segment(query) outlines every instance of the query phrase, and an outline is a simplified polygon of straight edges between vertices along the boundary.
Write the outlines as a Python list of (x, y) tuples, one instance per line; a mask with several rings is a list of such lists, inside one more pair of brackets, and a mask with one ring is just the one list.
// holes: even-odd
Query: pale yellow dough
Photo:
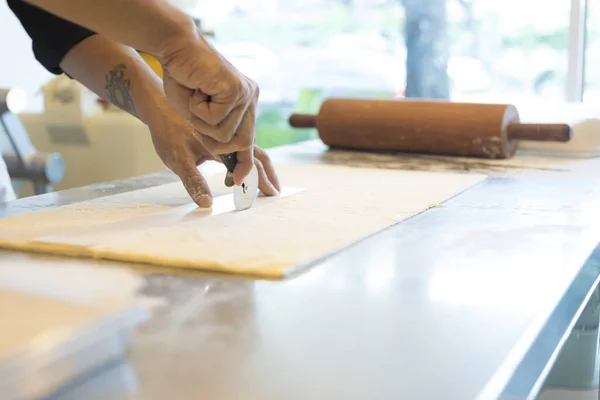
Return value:
[[(191, 201), (180, 183), (174, 183), (0, 220), (0, 248), (146, 263), (165, 266), (223, 272), (275, 279), (283, 277), (296, 268), (341, 249), (379, 230), (417, 214), (465, 190), (484, 179), (484, 175), (473, 174), (421, 172), (318, 165), (295, 165), (281, 164), (276, 166), (281, 182), (286, 188), (280, 197), (258, 197), (252, 209), (239, 213), (234, 213), (231, 195), (216, 197), (214, 210), (199, 210)], [(208, 178), (214, 193), (225, 190), (222, 173)]]

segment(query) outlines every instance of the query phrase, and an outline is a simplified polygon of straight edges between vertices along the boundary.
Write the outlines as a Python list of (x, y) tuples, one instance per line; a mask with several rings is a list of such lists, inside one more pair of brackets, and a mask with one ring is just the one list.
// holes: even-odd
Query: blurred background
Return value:
[[(216, 47), (246, 74), (257, 81), (262, 89), (257, 137), (262, 145), (269, 146), (302, 139), (288, 129), (286, 119), (292, 111), (316, 111), (323, 98), (333, 96), (359, 96), (429, 98), (476, 102), (552, 102), (579, 101), (567, 97), (570, 27), (572, 0), (565, 0), (243, 0), (201, 1), (191, 11), (209, 29), (214, 30)], [(600, 45), (598, 0), (589, 0), (585, 28), (585, 68), (581, 102), (600, 103)]]
[[(261, 91), (257, 120), (257, 143), (265, 148), (316, 138), (315, 130), (292, 130), (286, 122), (292, 112), (316, 112), (324, 98), (335, 96), (430, 98), (455, 101), (522, 104), (563, 103), (600, 104), (600, 0), (237, 0), (169, 0), (198, 20), (217, 49), (244, 73), (259, 83)], [(156, 157), (148, 161), (133, 160), (124, 152), (122, 164), (109, 173), (111, 166), (102, 161), (106, 154), (102, 142), (109, 148), (125, 137), (136, 137), (128, 146), (138, 149), (137, 154), (154, 153), (144, 131), (124, 115), (117, 121), (115, 111), (87, 116), (74, 109), (90, 143), (88, 153), (71, 143), (59, 143), (48, 138), (47, 120), (68, 119), (66, 109), (49, 108), (50, 101), (44, 102), (43, 86), (56, 77), (43, 69), (33, 58), (30, 40), (4, 1), (0, 3), (0, 36), (11, 40), (0, 40), (0, 87), (23, 89), (27, 95), (27, 103), (20, 116), (35, 146), (44, 151), (60, 152), (68, 167), (62, 188), (151, 172), (164, 167)], [(89, 161), (89, 170), (103, 170), (102, 174), (69, 181), (69, 174), (75, 175), (72, 165), (80, 166)], [(115, 129), (114, 138), (107, 135)], [(98, 121), (106, 121), (101, 128)]]
[[(172, 0), (177, 5), (202, 21), (203, 28), (215, 31), (213, 41), (218, 49), (244, 73), (258, 82), (261, 88), (261, 101), (258, 119), (257, 136), (259, 143), (266, 147), (309, 138), (314, 132), (292, 133), (285, 122), (292, 110), (316, 111), (323, 98), (330, 96), (370, 96), (387, 97), (401, 95), (417, 98), (438, 98), (459, 101), (503, 102), (532, 101), (566, 101), (571, 0), (219, 0)], [(42, 101), (37, 93), (42, 85), (51, 78), (32, 58), (29, 40), (3, 1), (0, 5), (0, 36), (12, 38), (0, 44), (0, 52), (8, 62), (0, 66), (0, 86), (25, 88), (29, 95), (27, 110), (33, 112), (41, 109)], [(589, 0), (586, 22), (585, 69), (582, 101), (600, 103), (600, 69), (599, 0)]]

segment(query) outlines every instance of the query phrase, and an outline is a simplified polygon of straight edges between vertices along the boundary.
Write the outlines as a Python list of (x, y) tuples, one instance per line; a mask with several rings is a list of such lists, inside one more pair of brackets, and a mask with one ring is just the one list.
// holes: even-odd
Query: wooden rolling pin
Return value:
[(321, 139), (328, 147), (361, 150), (392, 151), (492, 158), (508, 158), (514, 155), (519, 140), (568, 142), (572, 136), (572, 128), (566, 124), (521, 124), (517, 110), (513, 105), (456, 103), (452, 102), (394, 99), (387, 100), (371, 99), (342, 99), (331, 98), (324, 101), (317, 115), (293, 114), (289, 120), (290, 126), (298, 128), (317, 128)]

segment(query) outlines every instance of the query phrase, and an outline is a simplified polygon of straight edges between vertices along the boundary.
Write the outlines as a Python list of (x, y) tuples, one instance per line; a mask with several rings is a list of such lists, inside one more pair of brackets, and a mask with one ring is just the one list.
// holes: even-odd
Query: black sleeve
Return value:
[(76, 45), (85, 39), (95, 34), (94, 32), (49, 13), (39, 8), (26, 3), (22, 0), (7, 0), (9, 6), (31, 38), (33, 50), (36, 59), (50, 72), (57, 75), (63, 73), (60, 67), (60, 63), (65, 55)]

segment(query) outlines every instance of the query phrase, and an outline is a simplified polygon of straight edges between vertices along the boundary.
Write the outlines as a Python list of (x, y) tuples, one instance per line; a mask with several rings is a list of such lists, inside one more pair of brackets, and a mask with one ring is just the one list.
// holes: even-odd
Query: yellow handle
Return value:
[(163, 72), (161, 64), (153, 57), (145, 53), (141, 52), (139, 52), (140, 55), (155, 73), (162, 79), (163, 77)]

